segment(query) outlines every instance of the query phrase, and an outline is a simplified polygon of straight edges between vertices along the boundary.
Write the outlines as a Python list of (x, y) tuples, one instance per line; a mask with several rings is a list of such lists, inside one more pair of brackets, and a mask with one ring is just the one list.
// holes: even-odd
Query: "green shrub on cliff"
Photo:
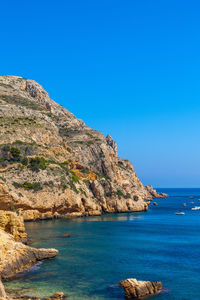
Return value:
[(123, 193), (119, 188), (116, 193), (116, 195), (117, 195), (120, 200), (121, 198), (122, 197), (125, 195)]
[(28, 164), (28, 159), (29, 158), (25, 157), (21, 160), (21, 163), (25, 166), (29, 165)]
[(15, 147), (11, 147), (10, 152), (12, 156), (12, 159), (15, 161), (19, 161), (20, 159), (21, 154), (21, 150), (19, 148)]
[(24, 188), (26, 190), (34, 190), (36, 192), (42, 189), (42, 185), (38, 182), (30, 183), (32, 182), (25, 181), (23, 184), (15, 182), (13, 182), (13, 186), (16, 188)]
[(71, 153), (72, 151), (70, 147), (67, 147), (67, 151)]
[(79, 192), (76, 187), (74, 183), (72, 182), (74, 181), (69, 181), (69, 185), (73, 191), (77, 194), (79, 193)]
[(45, 170), (46, 168), (46, 160), (42, 157), (34, 157), (36, 158), (31, 158), (29, 164), (28, 169), (29, 167), (32, 171), (36, 172), (39, 172), (41, 170)]
[(79, 178), (75, 172), (71, 170), (70, 171), (70, 172), (72, 176), (72, 180), (74, 183), (78, 183), (80, 178)]

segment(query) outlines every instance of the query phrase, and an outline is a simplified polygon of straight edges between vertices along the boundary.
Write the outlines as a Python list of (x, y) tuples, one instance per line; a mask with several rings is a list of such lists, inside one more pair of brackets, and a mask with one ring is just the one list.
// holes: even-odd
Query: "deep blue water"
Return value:
[[(117, 284), (122, 280), (130, 277), (145, 280), (162, 280), (166, 292), (153, 298), (160, 300), (186, 300), (191, 299), (196, 300), (200, 299), (200, 210), (194, 211), (190, 209), (196, 205), (200, 205), (200, 189), (160, 189), (171, 196), (166, 199), (154, 199), (159, 205), (150, 207), (148, 212), (123, 214), (116, 214), (85, 218), (34, 222), (26, 223), (26, 228), (33, 242), (32, 247), (53, 247), (59, 249), (59, 255), (56, 259), (48, 260), (11, 280), (6, 283), (6, 287), (17, 289), (22, 287), (26, 295), (48, 296), (57, 291), (63, 291), (69, 295), (69, 299), (103, 299), (107, 300), (124, 299), (122, 289)], [(63, 238), (64, 233), (71, 233), (71, 238)], [(184, 211), (185, 215), (174, 215), (178, 211)], [(188, 197), (195, 196), (194, 200)], [(188, 204), (185, 208), (182, 203)], [(191, 205), (191, 201), (196, 202)]]

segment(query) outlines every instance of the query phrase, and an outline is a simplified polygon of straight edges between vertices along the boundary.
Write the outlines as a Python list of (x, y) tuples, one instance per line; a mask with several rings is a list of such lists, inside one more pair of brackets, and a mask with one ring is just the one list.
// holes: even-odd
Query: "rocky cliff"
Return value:
[(10, 211), (16, 211), (26, 219), (49, 218), (63, 216), (79, 216), (100, 214), (106, 212), (121, 212), (147, 210), (148, 206), (146, 202), (154, 197), (161, 197), (166, 195), (158, 194), (151, 188), (144, 186), (138, 178), (132, 165), (129, 161), (118, 157), (116, 144), (110, 136), (104, 137), (101, 133), (86, 126), (83, 121), (78, 119), (70, 112), (49, 98), (48, 93), (35, 81), (13, 76), (0, 76), (0, 186), (0, 209)]

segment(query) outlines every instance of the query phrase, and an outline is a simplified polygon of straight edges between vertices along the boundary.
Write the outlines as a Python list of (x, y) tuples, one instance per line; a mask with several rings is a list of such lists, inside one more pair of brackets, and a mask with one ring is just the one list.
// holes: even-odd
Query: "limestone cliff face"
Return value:
[(146, 202), (154, 197), (166, 196), (157, 193), (150, 187), (145, 188), (136, 175), (134, 168), (130, 162), (117, 156), (117, 145), (110, 136), (104, 137), (101, 133), (86, 126), (83, 121), (78, 119), (70, 112), (49, 98), (48, 93), (35, 81), (13, 76), (0, 76), (0, 205), (0, 209), (7, 210), (15, 210), (26, 219), (46, 218), (64, 216), (79, 216), (100, 214), (104, 212), (121, 212), (147, 210), (148, 206)]

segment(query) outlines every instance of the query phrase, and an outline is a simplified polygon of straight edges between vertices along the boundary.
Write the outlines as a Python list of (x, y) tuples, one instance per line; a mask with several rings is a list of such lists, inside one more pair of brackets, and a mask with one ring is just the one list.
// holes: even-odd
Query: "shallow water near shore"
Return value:
[[(166, 199), (154, 199), (159, 205), (150, 207), (148, 212), (106, 215), (95, 217), (72, 219), (42, 221), (26, 223), (26, 229), (33, 243), (33, 247), (55, 248), (59, 249), (59, 256), (55, 259), (45, 261), (39, 264), (11, 280), (4, 281), (6, 288), (13, 289), (21, 289), (24, 295), (44, 297), (49, 296), (58, 291), (63, 291), (72, 299), (94, 300), (99, 299), (105, 300), (124, 299), (124, 292), (118, 285), (121, 280), (128, 278), (136, 278), (140, 280), (162, 280), (166, 292), (153, 298), (160, 300), (177, 300), (200, 299), (200, 268), (199, 264), (200, 256), (200, 210), (190, 210), (195, 206), (200, 206), (200, 189), (160, 189), (159, 191), (168, 193), (170, 197)], [(186, 215), (174, 215), (179, 211), (184, 211)], [(64, 237), (64, 233), (70, 233), (71, 237)], [(185, 208), (182, 203), (188, 204)], [(194, 199), (188, 198), (193, 195)]]

